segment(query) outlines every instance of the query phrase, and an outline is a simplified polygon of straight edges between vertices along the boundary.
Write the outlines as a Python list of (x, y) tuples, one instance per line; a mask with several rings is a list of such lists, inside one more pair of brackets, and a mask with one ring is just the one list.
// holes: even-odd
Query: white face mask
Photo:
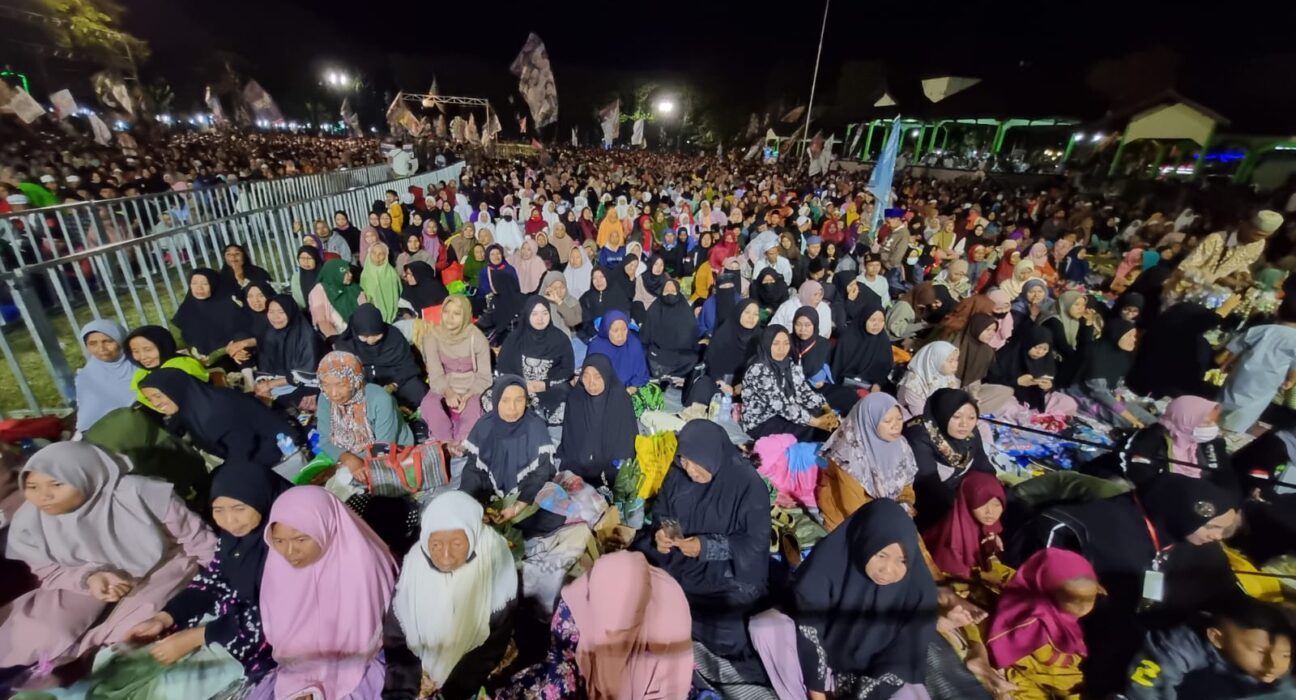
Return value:
[(1209, 426), (1200, 426), (1193, 429), (1193, 438), (1196, 443), (1205, 443), (1210, 442), (1219, 437), (1220, 433), (1220, 429), (1218, 425), (1213, 425)]

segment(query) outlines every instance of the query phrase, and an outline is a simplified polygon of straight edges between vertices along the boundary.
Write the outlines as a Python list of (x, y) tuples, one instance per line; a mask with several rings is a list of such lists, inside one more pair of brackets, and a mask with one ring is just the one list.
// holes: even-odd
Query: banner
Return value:
[(638, 119), (633, 124), (631, 141), (631, 145), (638, 146), (645, 146), (644, 135), (644, 119)]
[(447, 125), (444, 114), (438, 116), (435, 125), (435, 134), (437, 138), (443, 139), (447, 137), (448, 133)]
[(528, 117), (523, 116), (518, 119), (519, 128), (521, 136), (527, 134)]
[(226, 123), (226, 118), (219, 98), (208, 84), (205, 89), (205, 97), (204, 101), (206, 105), (211, 111), (213, 124), (218, 125)]
[(403, 134), (407, 133), (412, 136), (416, 136), (421, 130), (421, 126), (417, 118), (409, 109), (402, 98), (402, 94), (398, 94), (389, 107), (386, 114), (389, 130), (394, 137), (399, 137)]
[(513, 62), (510, 69), (513, 74), (519, 78), (519, 90), (527, 104), (536, 127), (540, 129), (558, 120), (558, 98), (553, 74), (544, 44), (536, 33), (530, 33), (520, 52)]
[(903, 131), (898, 114), (893, 121), (888, 139), (871, 174), (867, 190), (872, 193), (875, 199), (874, 212), (870, 226), (870, 236), (875, 239), (877, 230), (882, 218), (884, 210), (890, 206), (890, 198), (895, 167), (899, 146), (900, 133)]
[(340, 115), (345, 124), (347, 125), (354, 136), (363, 136), (363, 131), (357, 115), (349, 104), (349, 97), (344, 99), (340, 109)]
[(134, 106), (128, 91), (123, 81), (116, 75), (108, 71), (100, 71), (92, 76), (92, 85), (95, 95), (103, 105), (111, 109), (124, 111), (133, 117), (134, 113)]
[(64, 89), (50, 95), (51, 102), (55, 110), (55, 113), (58, 119), (65, 119), (75, 114), (78, 110), (75, 100), (69, 89)]
[(491, 110), (486, 123), (483, 129), (482, 136), (483, 144), (493, 143), (496, 139), (498, 134), (502, 131), (502, 127), (498, 118), (498, 114)]
[(436, 108), (443, 114), (445, 113), (445, 106), (440, 101), (435, 99), (439, 96), (438, 80), (434, 77), (429, 89), (428, 93)]
[(760, 126), (757, 115), (753, 112), (750, 116), (747, 128), (744, 134), (745, 138), (751, 138), (756, 136), (759, 132)]
[(261, 87), (257, 81), (253, 80), (247, 83), (243, 90), (243, 95), (255, 119), (267, 121), (271, 123), (283, 122), (284, 118), (272, 97)]
[(8, 94), (8, 98), (4, 104), (4, 111), (13, 113), (26, 124), (30, 124), (46, 113), (46, 109), (21, 87), (13, 87)]
[(465, 132), (466, 122), (459, 116), (455, 116), (450, 123), (450, 133), (454, 142), (463, 142), (465, 139)]
[(577, 131), (577, 128), (573, 126), (571, 134), (571, 144), (574, 148), (579, 146)]
[(618, 97), (614, 102), (603, 108), (600, 112), (603, 135), (603, 142), (606, 147), (610, 147), (615, 140), (619, 137), (620, 121), (620, 100)]
[(94, 140), (102, 146), (110, 145), (112, 137), (111, 132), (108, 127), (97, 115), (91, 114), (89, 120), (94, 136)]
[(478, 128), (475, 121), (475, 115), (471, 114), (470, 115), (466, 128), (466, 137), (469, 142), (475, 144), (480, 143), (480, 138)]
[(808, 175), (814, 176), (827, 172), (828, 160), (823, 138), (822, 132), (816, 132), (808, 149), (809, 155), (809, 162)]

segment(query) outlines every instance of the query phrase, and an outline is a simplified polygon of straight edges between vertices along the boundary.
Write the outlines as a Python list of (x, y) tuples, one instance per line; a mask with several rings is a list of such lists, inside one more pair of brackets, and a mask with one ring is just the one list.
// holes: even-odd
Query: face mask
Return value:
[(1193, 438), (1196, 443), (1205, 443), (1210, 442), (1219, 437), (1220, 433), (1220, 429), (1218, 425), (1213, 425), (1209, 426), (1200, 426), (1193, 429)]

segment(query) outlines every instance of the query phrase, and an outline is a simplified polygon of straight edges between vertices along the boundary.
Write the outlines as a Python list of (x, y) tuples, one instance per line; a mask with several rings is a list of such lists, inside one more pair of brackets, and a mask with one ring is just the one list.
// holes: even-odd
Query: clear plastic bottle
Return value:
[(283, 433), (279, 433), (276, 437), (276, 443), (281, 452), (285, 456), (290, 455), (297, 451), (297, 447), (291, 438)]
[(724, 394), (721, 400), (720, 409), (720, 417), (725, 420), (730, 420), (732, 416), (733, 402), (732, 396), (728, 394)]
[(721, 410), (722, 394), (718, 391), (710, 400), (708, 408), (708, 414), (711, 420), (715, 420), (719, 417)]

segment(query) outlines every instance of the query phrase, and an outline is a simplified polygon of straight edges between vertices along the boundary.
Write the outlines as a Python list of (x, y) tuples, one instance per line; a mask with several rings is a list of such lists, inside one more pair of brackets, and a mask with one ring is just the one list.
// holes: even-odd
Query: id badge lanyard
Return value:
[(1149, 519), (1138, 498), (1135, 494), (1134, 501), (1144, 522), (1154, 548), (1155, 554), (1149, 569), (1144, 572), (1142, 584), (1142, 597), (1145, 602), (1158, 603), (1164, 601), (1165, 589), (1164, 573), (1161, 569), (1174, 545), (1162, 549), (1156, 529)]

